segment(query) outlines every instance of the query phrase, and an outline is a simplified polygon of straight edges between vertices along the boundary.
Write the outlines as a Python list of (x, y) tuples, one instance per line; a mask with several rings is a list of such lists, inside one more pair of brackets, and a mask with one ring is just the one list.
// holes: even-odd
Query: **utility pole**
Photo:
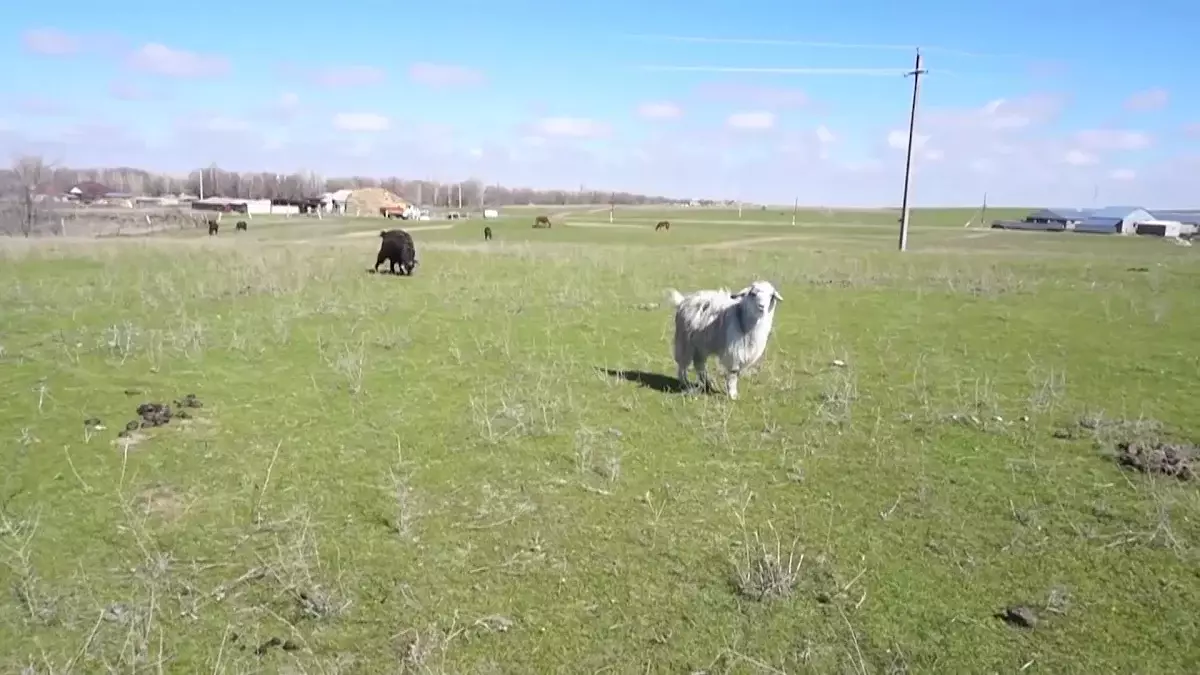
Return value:
[(929, 71), (922, 69), (922, 61), (919, 48), (916, 53), (914, 70), (905, 73), (905, 77), (913, 76), (913, 88), (908, 136), (902, 204), (902, 211), (898, 246), (900, 251), (907, 251), (907, 246), (909, 223), (909, 199), (913, 144), (914, 140), (915, 122), (919, 93), (919, 78)]
[(794, 201), (794, 205), (791, 222), (792, 226), (796, 226), (796, 217), (798, 206), (798, 197), (796, 197)]

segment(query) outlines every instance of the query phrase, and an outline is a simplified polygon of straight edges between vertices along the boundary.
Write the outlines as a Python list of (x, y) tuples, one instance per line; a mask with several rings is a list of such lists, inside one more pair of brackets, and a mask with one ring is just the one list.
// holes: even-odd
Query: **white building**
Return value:
[(343, 189), (335, 192), (323, 194), (321, 198), (321, 207), (323, 211), (334, 213), (345, 213), (346, 205), (353, 190)]

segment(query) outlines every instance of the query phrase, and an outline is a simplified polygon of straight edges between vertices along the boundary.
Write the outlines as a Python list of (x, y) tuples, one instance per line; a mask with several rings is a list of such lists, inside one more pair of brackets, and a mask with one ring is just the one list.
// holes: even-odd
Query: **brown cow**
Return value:
[(670, 222), (665, 220), (659, 222), (655, 227), (656, 232), (660, 230), (665, 230), (669, 231), (670, 227)]
[(546, 215), (540, 215), (536, 217), (533, 227), (536, 228), (551, 228), (552, 224), (550, 220)]

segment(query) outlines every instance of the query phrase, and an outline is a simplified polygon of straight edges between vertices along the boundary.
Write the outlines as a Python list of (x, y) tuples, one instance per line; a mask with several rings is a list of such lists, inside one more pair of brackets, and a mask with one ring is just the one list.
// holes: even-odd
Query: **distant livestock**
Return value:
[(492, 230), (489, 226), (485, 226), (484, 231), (484, 235), (485, 241), (489, 241), (493, 239), (493, 234)]
[(670, 222), (665, 220), (659, 222), (655, 227), (656, 232), (660, 230), (665, 230), (669, 231), (670, 227)]
[(219, 223), (217, 219), (213, 219), (208, 221), (208, 234), (211, 236), (217, 235), (219, 230)]
[(389, 262), (389, 271), (393, 274), (412, 276), (415, 267), (419, 264), (416, 258), (415, 246), (411, 235), (402, 229), (380, 231), (381, 245), (374, 268), (375, 272), (385, 260)]
[(782, 297), (769, 281), (755, 281), (749, 286), (731, 295), (727, 289), (698, 291), (685, 296), (674, 289), (669, 289), (669, 296), (675, 311), (674, 355), (680, 384), (686, 389), (690, 388), (687, 377), (689, 365), (695, 367), (699, 385), (708, 390), (713, 389), (705, 366), (709, 356), (716, 355), (725, 372), (727, 394), (732, 399), (738, 399), (738, 377), (742, 372), (756, 364), (764, 354), (772, 327), (775, 310)]
[(543, 215), (540, 215), (536, 217), (533, 227), (536, 228), (551, 228), (552, 224), (549, 218)]
[(238, 221), (235, 225), (235, 231), (246, 231), (248, 227), (246, 221)]

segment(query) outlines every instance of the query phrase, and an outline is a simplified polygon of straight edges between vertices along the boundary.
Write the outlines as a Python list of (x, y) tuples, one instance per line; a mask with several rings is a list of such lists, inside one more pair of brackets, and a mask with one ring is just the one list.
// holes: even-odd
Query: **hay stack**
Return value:
[(346, 201), (346, 214), (352, 216), (357, 213), (361, 216), (380, 216), (380, 208), (387, 206), (403, 206), (406, 202), (388, 190), (381, 188), (365, 188), (352, 191)]

